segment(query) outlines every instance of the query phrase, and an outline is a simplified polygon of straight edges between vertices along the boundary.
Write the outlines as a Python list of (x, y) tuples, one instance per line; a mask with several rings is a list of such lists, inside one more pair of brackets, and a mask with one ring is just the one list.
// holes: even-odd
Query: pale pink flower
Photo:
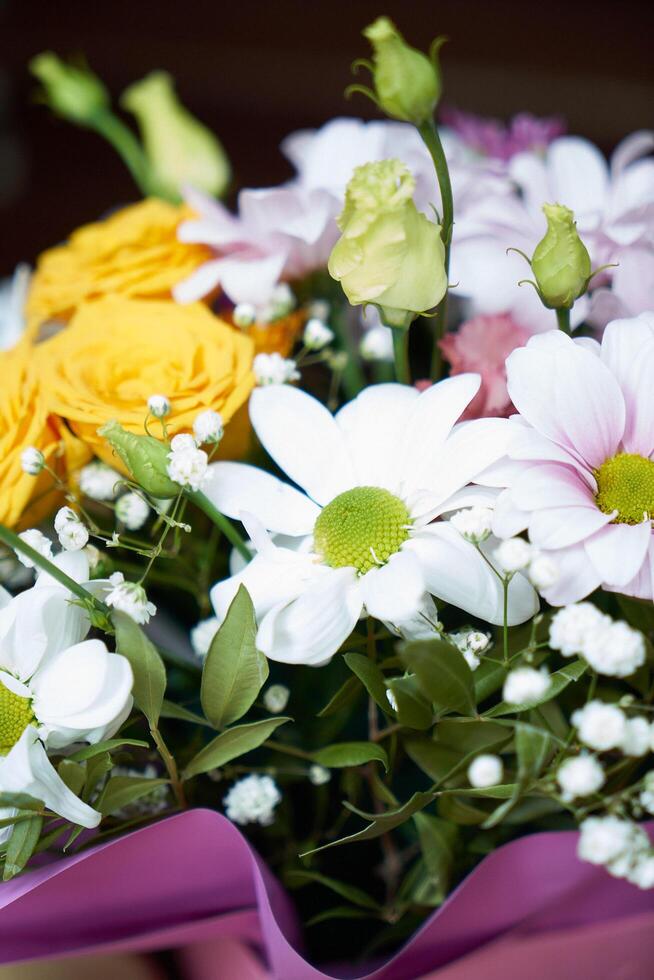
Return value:
[(564, 134), (566, 128), (562, 119), (554, 117), (540, 118), (525, 112), (515, 115), (507, 124), (497, 119), (482, 117), (453, 108), (447, 107), (441, 111), (441, 119), (461, 140), (464, 144), (477, 153), (503, 161), (508, 161), (518, 153), (526, 151), (542, 152), (556, 138)]
[(513, 423), (523, 435), (510, 449), (511, 463), (504, 470), (509, 487), (498, 499), (494, 520), (494, 532), (506, 538), (527, 529), (532, 544), (555, 560), (561, 575), (543, 594), (555, 606), (578, 601), (599, 587), (650, 600), (654, 597), (654, 537), (651, 529), (654, 510), (654, 313), (648, 313), (629, 320), (615, 320), (606, 327), (601, 346), (590, 339), (575, 341), (556, 330), (531, 339), (525, 348), (512, 352), (507, 361), (508, 393), (520, 414)]
[(439, 343), (442, 353), (451, 366), (451, 375), (469, 372), (480, 373), (482, 381), (479, 391), (464, 413), (463, 418), (505, 417), (511, 413), (512, 406), (507, 389), (505, 363), (507, 357), (517, 347), (524, 346), (531, 333), (519, 324), (508, 314), (495, 315), (480, 315), (462, 324), (457, 333), (448, 333)]

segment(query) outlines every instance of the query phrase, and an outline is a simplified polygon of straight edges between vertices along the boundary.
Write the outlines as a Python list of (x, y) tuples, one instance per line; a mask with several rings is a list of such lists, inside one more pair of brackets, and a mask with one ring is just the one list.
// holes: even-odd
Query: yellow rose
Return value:
[(440, 227), (418, 211), (413, 201), (415, 182), (407, 168), (398, 160), (385, 160), (356, 167), (347, 188), (345, 206), (338, 220), (342, 235), (332, 251), (328, 265), (331, 276), (339, 282), (352, 305), (371, 303), (378, 307), (383, 319), (388, 325), (402, 327), (417, 315), (433, 308), (441, 301), (447, 288), (444, 247)]
[(96, 433), (98, 428), (114, 418), (128, 431), (142, 434), (149, 395), (164, 394), (172, 403), (172, 413), (165, 419), (171, 436), (191, 429), (196, 414), (208, 408), (219, 411), (226, 423), (239, 413), (227, 430), (221, 455), (231, 452), (243, 452), (240, 408), (245, 405), (254, 383), (252, 371), (253, 341), (214, 316), (203, 304), (178, 305), (173, 300), (141, 300), (118, 296), (110, 296), (82, 305), (65, 329), (51, 339), (38, 344), (34, 350), (50, 410), (66, 421), (75, 435), (110, 465), (120, 467), (107, 442)]
[(27, 320), (33, 330), (48, 319), (67, 320), (82, 302), (110, 294), (147, 298), (167, 298), (175, 284), (184, 279), (208, 258), (211, 253), (204, 246), (179, 242), (177, 238), (177, 226), (189, 216), (189, 210), (152, 198), (124, 208), (105, 220), (81, 227), (73, 233), (67, 243), (49, 250), (40, 256), (27, 301)]
[(0, 353), (0, 372), (3, 380), (0, 386), (0, 522), (9, 526), (34, 524), (58, 503), (52, 489), (52, 477), (46, 471), (37, 477), (23, 473), (20, 455), (25, 448), (34, 447), (43, 453), (47, 463), (63, 478), (68, 464), (80, 467), (85, 461), (85, 456), (76, 440), (67, 434), (56, 419), (49, 415), (47, 404), (34, 367), (32, 349), (24, 342), (11, 350)]

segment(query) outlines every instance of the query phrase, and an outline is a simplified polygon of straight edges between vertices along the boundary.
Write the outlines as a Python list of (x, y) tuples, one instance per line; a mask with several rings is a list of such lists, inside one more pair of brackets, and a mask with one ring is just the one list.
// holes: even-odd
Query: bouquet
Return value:
[(0, 832), (3, 878), (40, 882), (97, 854), (127, 854), (143, 872), (188, 831), (195, 861), (215, 832), (226, 849), (252, 846), (267, 866), (256, 899), (272, 871), (298, 903), (309, 955), (320, 962), (388, 955), (508, 843), (524, 862), (560, 837), (579, 874), (632, 897), (654, 887), (654, 851), (641, 821), (654, 813), (654, 657), (654, 401), (654, 207), (654, 133), (625, 138), (609, 165), (590, 142), (563, 134), (561, 121), (519, 116), (507, 127), (448, 110), (435, 125), (441, 99), (440, 38), (423, 54), (383, 16), (363, 31), (371, 46), (370, 85), (350, 85), (391, 121), (338, 120), (288, 137), (282, 147), (297, 175), (281, 187), (240, 190), (234, 211), (221, 202), (232, 176), (220, 142), (178, 102), (171, 77), (157, 71), (125, 91), (120, 105), (137, 119), (140, 136), (113, 110), (108, 92), (93, 72), (45, 53), (31, 64), (55, 113), (106, 138), (128, 165), (143, 198), (77, 230), (14, 277), (3, 312), (0, 405)]

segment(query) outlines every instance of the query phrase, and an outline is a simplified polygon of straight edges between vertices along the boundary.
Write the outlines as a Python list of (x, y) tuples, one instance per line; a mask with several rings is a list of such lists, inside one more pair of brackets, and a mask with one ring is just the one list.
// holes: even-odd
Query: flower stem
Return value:
[(351, 400), (365, 387), (366, 381), (360, 363), (357, 348), (347, 318), (347, 314), (349, 307), (342, 303), (334, 302), (330, 322), (338, 341), (340, 349), (347, 354), (347, 361), (342, 373), (342, 383), (347, 399)]
[(571, 334), (570, 321), (570, 310), (566, 308), (556, 308), (556, 313), (558, 328), (565, 333), (569, 335)]
[[(433, 118), (418, 127), (418, 131), (432, 158), (440, 190), (442, 204), (441, 235), (445, 250), (445, 274), (449, 277), (450, 250), (454, 217), (453, 195), (448, 165), (437, 127)], [(448, 293), (447, 289), (433, 320), (434, 330), (434, 347), (432, 355), (432, 364), (431, 377), (438, 381), (442, 373), (442, 359), (439, 342), (445, 335)]]
[(157, 726), (150, 728), (150, 733), (167, 770), (174, 793), (178, 804), (180, 808), (184, 809), (188, 806), (182, 781), (179, 774), (176, 762), (165, 743)]
[(213, 504), (201, 491), (187, 491), (186, 493), (189, 499), (205, 513), (222, 532), (233, 547), (249, 562), (252, 556), (242, 536), (232, 524)]
[(116, 116), (108, 110), (103, 110), (96, 112), (90, 121), (91, 127), (113, 147), (126, 165), (138, 187), (145, 196), (155, 194), (162, 196), (154, 186), (148, 161), (137, 139), (131, 130)]
[(392, 328), (393, 345), (395, 365), (395, 372), (397, 381), (403, 384), (410, 384), (411, 380), (408, 351), (409, 336), (409, 332), (408, 328)]
[(28, 558), (38, 567), (46, 572), (83, 602), (91, 605), (97, 610), (108, 617), (111, 610), (99, 599), (69, 576), (56, 565), (30, 546), (11, 530), (0, 523), (0, 540), (10, 548), (23, 554)]

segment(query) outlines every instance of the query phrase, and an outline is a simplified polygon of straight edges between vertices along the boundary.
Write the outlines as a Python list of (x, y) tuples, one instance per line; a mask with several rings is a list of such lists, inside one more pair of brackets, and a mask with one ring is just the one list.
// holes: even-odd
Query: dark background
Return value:
[(56, 119), (33, 99), (35, 85), (25, 68), (30, 57), (47, 48), (63, 56), (83, 53), (116, 97), (132, 81), (154, 68), (166, 68), (176, 76), (181, 96), (194, 113), (219, 134), (232, 160), (239, 185), (272, 185), (291, 174), (278, 149), (279, 140), (292, 129), (317, 125), (337, 114), (374, 116), (374, 107), (360, 96), (347, 103), (342, 92), (350, 80), (350, 61), (369, 52), (359, 31), (379, 13), (390, 14), (410, 42), (425, 49), (436, 33), (450, 36), (442, 57), (446, 103), (483, 114), (506, 117), (519, 110), (566, 116), (569, 131), (589, 136), (608, 152), (627, 132), (654, 125), (654, 3), (631, 0), (430, 0), (152, 0), (0, 0), (0, 275), (7, 275), (19, 260), (33, 261), (40, 250), (64, 238), (72, 228), (138, 196), (120, 161), (98, 137)]

